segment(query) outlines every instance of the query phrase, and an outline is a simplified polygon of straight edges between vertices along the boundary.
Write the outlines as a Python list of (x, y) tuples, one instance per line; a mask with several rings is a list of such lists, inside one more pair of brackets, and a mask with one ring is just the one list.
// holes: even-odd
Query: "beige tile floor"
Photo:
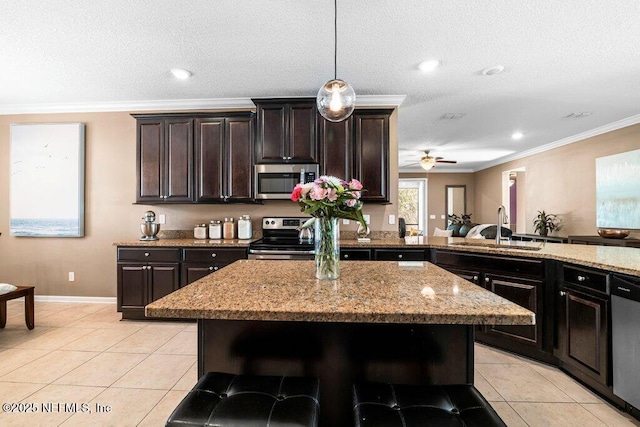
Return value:
[[(0, 426), (162, 426), (170, 413), (196, 382), (196, 328), (194, 323), (167, 322), (120, 321), (120, 315), (111, 304), (81, 304), (36, 302), (36, 328), (30, 332), (24, 325), (23, 301), (9, 301), (7, 327), (0, 331), (0, 403), (23, 403), (14, 407), (15, 412), (0, 411)], [(481, 345), (476, 345), (476, 386), (509, 426), (640, 426), (640, 422), (619, 411), (557, 369)], [(50, 404), (48, 413), (42, 411)]]

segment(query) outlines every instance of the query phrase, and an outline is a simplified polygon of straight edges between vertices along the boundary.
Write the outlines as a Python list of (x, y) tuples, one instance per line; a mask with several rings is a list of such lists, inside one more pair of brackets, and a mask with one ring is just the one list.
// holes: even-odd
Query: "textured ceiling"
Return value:
[[(338, 0), (338, 77), (350, 82), (358, 95), (406, 95), (398, 114), (399, 161), (401, 167), (419, 160), (422, 149), (460, 162), (456, 165), (437, 165), (438, 171), (477, 170), (549, 144), (616, 124), (640, 122), (640, 3), (636, 0), (597, 1), (587, 0), (491, 0), (481, 1), (455, 0)], [(75, 111), (101, 104), (131, 105), (135, 102), (285, 96), (314, 96), (322, 83), (333, 77), (333, 2), (329, 0), (227, 0), (205, 1), (129, 0), (87, 1), (55, 0), (0, 0), (0, 113), (48, 111), (56, 105)], [(416, 68), (422, 59), (439, 58), (443, 65), (428, 75)], [(175, 81), (168, 70), (177, 66), (194, 72), (189, 81)], [(481, 70), (502, 63), (505, 73), (483, 77)], [(566, 118), (570, 113), (593, 112), (584, 118)], [(447, 113), (464, 114), (457, 120), (441, 119)], [(520, 141), (510, 139), (516, 129), (525, 135)]]

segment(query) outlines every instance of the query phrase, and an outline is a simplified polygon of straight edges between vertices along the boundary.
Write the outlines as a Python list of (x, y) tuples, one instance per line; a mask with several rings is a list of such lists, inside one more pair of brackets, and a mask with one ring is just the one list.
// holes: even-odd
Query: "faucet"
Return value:
[(499, 245), (501, 240), (501, 232), (502, 224), (504, 220), (505, 216), (505, 212), (506, 208), (505, 209), (504, 205), (500, 205), (498, 209), (498, 214), (496, 232), (496, 239), (495, 241), (496, 245)]

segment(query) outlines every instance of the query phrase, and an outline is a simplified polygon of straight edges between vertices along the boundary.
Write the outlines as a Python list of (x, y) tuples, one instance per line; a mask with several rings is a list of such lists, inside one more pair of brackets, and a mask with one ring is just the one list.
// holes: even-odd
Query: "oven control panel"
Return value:
[(262, 226), (263, 230), (296, 230), (306, 222), (310, 217), (265, 217), (262, 221)]

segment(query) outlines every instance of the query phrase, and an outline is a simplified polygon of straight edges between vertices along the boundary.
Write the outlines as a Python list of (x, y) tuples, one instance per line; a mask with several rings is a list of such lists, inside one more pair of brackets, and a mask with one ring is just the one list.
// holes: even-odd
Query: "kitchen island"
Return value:
[(147, 306), (146, 315), (152, 317), (198, 319), (198, 374), (213, 371), (267, 375), (311, 375), (319, 378), (321, 386), (321, 423), (325, 426), (349, 425), (351, 421), (351, 386), (353, 382), (365, 380), (416, 384), (473, 384), (473, 352), (474, 324), (531, 325), (536, 321), (532, 312), (429, 263), (367, 262), (341, 262), (341, 279), (334, 281), (315, 280), (313, 261), (272, 261), (240, 260)]

